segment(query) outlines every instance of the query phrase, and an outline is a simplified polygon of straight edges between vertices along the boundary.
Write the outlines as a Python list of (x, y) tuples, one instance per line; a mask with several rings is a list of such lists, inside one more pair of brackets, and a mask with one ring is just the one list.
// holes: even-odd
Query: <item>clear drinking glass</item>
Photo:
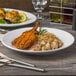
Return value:
[(43, 19), (42, 11), (43, 11), (47, 3), (47, 0), (32, 0), (32, 5), (33, 3), (34, 7), (38, 14), (37, 17), (39, 19)]

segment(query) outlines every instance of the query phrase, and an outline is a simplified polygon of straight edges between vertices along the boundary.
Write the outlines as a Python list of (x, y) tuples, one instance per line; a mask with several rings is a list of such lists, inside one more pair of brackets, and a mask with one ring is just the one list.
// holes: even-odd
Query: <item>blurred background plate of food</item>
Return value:
[(14, 27), (21, 26), (25, 25), (30, 24), (36, 21), (37, 17), (36, 19), (36, 16), (28, 12), (23, 11), (14, 9), (4, 8), (0, 8), (0, 27)]
[(63, 48), (64, 49), (70, 46), (74, 43), (74, 37), (69, 33), (65, 31), (58, 29), (53, 28), (41, 27), (43, 28), (39, 27), (39, 23), (35, 23), (37, 24), (33, 27), (23, 28), (14, 30), (5, 34), (2, 39), (1, 42), (2, 40), (3, 45), (10, 49), (14, 50), (18, 52), (21, 52), (34, 55), (41, 55), (48, 54), (61, 50), (61, 52)]

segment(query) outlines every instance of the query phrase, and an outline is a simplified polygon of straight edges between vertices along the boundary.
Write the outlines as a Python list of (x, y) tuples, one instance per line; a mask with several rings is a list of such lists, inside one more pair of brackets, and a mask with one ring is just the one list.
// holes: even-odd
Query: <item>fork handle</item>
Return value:
[(8, 59), (18, 63), (21, 64), (33, 67), (36, 67), (34, 66), (36, 65), (32, 64), (25, 62), (17, 60), (10, 58), (6, 58)]
[(36, 67), (32, 67), (23, 65), (17, 64), (7, 64), (10, 66), (21, 68), (33, 70), (43, 72), (45, 72), (45, 69), (38, 68)]

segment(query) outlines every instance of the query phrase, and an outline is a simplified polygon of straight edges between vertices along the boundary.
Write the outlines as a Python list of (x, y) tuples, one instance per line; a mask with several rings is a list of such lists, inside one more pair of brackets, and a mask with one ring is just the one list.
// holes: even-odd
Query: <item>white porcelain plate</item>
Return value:
[(7, 11), (7, 10), (10, 11), (15, 10), (19, 12), (20, 13), (25, 13), (27, 16), (27, 21), (22, 23), (14, 24), (0, 24), (0, 27), (14, 27), (21, 26), (33, 23), (34, 22), (37, 20), (36, 16), (28, 12), (23, 11), (14, 9), (3, 8)]
[(8, 48), (13, 50), (14, 51), (26, 53), (36, 55), (45, 54), (49, 54), (53, 52), (55, 52), (61, 50), (61, 52), (63, 48), (64, 49), (70, 46), (74, 43), (74, 37), (69, 33), (65, 31), (53, 28), (51, 28), (43, 27), (43, 28), (48, 30), (48, 32), (53, 33), (58, 37), (64, 42), (64, 45), (60, 48), (54, 50), (42, 51), (35, 51), (23, 50), (17, 49), (12, 45), (12, 41), (23, 33), (24, 31), (32, 29), (30, 28), (25, 28), (19, 29), (9, 32), (3, 36), (2, 40), (1, 40), (4, 46), (6, 46)]

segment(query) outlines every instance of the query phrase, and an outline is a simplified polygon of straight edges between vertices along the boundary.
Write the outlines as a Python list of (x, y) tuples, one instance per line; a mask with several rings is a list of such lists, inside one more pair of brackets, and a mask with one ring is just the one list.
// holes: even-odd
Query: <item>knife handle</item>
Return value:
[(10, 66), (21, 68), (23, 68), (33, 70), (43, 72), (45, 72), (45, 69), (40, 68), (36, 67), (32, 67), (23, 65), (17, 64), (7, 64)]

